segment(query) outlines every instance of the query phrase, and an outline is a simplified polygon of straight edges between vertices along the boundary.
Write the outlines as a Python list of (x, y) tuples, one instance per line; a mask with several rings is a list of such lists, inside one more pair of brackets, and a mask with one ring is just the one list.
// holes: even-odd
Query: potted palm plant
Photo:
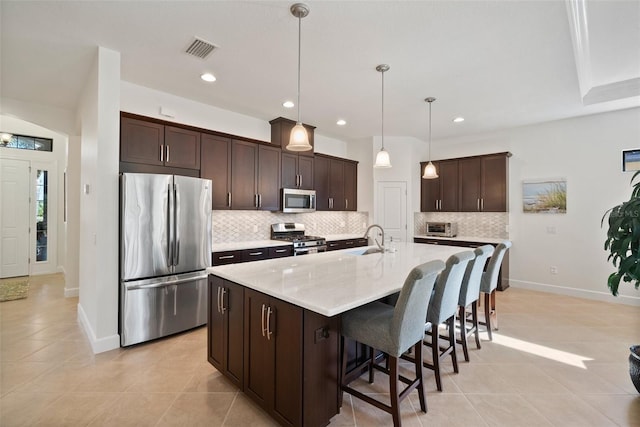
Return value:
[[(640, 171), (633, 175), (631, 182), (633, 188), (630, 199), (606, 211), (601, 221), (601, 226), (608, 220), (607, 237), (603, 248), (609, 253), (607, 260), (612, 262), (617, 271), (610, 274), (607, 282), (609, 289), (614, 296), (618, 295), (620, 282), (633, 284), (638, 290), (640, 283), (640, 181), (633, 183)], [(640, 345), (634, 345), (630, 347), (629, 363), (631, 380), (640, 394)]]

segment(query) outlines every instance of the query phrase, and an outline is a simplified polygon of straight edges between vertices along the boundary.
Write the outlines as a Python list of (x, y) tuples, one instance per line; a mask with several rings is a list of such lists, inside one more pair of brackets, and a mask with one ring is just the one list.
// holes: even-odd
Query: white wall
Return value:
[[(630, 194), (629, 180), (633, 174), (621, 172), (621, 150), (640, 147), (640, 108), (615, 112), (557, 121), (464, 138), (435, 141), (432, 149), (433, 159), (440, 159), (507, 151), (514, 153), (509, 162), (509, 202), (510, 238), (514, 244), (510, 254), (510, 274), (512, 286), (523, 287), (566, 294), (640, 305), (640, 293), (627, 284), (621, 284), (621, 296), (617, 298), (610, 297), (606, 283), (613, 268), (606, 260), (607, 255), (603, 248), (606, 232), (600, 225), (602, 215), (611, 207), (627, 199)], [(567, 178), (567, 214), (524, 214), (522, 208), (522, 180), (561, 177)], [(414, 163), (427, 160), (426, 148)], [(557, 266), (558, 275), (550, 274), (550, 266)], [(555, 228), (556, 234), (548, 233)]]
[[(49, 195), (55, 199), (50, 200), (50, 206), (55, 208), (54, 215), (49, 217), (49, 225), (50, 229), (49, 240), (48, 263), (35, 269), (31, 266), (31, 274), (47, 274), (65, 271), (66, 237), (66, 227), (63, 221), (64, 207), (63, 180), (63, 172), (66, 165), (66, 157), (68, 140), (66, 136), (30, 122), (14, 117), (0, 114), (0, 131), (18, 134), (43, 137), (53, 139), (53, 151), (49, 152), (6, 148), (0, 149), (0, 158), (27, 160), (35, 164), (51, 165), (57, 176), (50, 177), (50, 190)], [(55, 223), (51, 220), (55, 219)]]
[[(121, 110), (127, 112), (202, 128), (263, 141), (271, 141), (271, 125), (267, 121), (225, 110), (156, 90), (133, 84), (125, 81), (121, 81)], [(347, 157), (347, 146), (345, 142), (322, 135), (321, 130), (316, 129), (314, 134), (315, 152), (342, 157)], [(174, 117), (167, 117), (160, 114), (160, 107), (173, 111)]]
[(81, 186), (83, 190), (80, 203), (80, 228), (79, 297), (78, 312), (79, 320), (88, 336), (95, 353), (119, 347), (118, 324), (118, 184), (119, 150), (120, 62), (120, 53), (98, 47), (96, 58), (83, 90), (78, 115), (81, 128)]

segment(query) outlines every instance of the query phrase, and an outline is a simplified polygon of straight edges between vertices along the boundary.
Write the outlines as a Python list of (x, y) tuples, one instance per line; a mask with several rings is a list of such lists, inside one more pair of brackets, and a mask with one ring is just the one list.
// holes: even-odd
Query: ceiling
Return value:
[[(427, 139), (427, 96), (438, 98), (433, 105), (433, 139), (451, 137), (576, 116), (640, 106), (640, 1), (485, 1), (307, 1), (311, 12), (302, 22), (301, 119), (317, 128), (318, 133), (347, 141), (381, 134), (381, 74), (374, 70), (379, 63), (391, 65), (385, 76), (385, 135)], [(3, 98), (75, 110), (98, 45), (121, 53), (121, 78), (126, 81), (265, 120), (281, 116), (296, 119), (296, 110), (282, 108), (282, 101), (296, 99), (298, 20), (288, 12), (293, 1), (139, 1), (135, 2), (61, 1), (0, 1), (1, 25), (1, 58), (0, 93)], [(220, 47), (204, 60), (183, 52), (196, 36)], [(205, 84), (199, 77), (204, 71), (213, 73), (218, 81)], [(458, 125), (451, 120), (460, 115), (467, 119)], [(337, 119), (347, 120), (347, 126), (336, 126)]]

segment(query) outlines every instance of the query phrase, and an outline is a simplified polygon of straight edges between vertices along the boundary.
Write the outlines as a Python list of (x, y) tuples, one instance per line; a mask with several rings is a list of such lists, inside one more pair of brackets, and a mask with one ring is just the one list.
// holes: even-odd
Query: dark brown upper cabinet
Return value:
[(231, 209), (231, 139), (203, 133), (201, 137), (201, 178), (212, 179), (212, 210), (218, 210)]
[(200, 133), (195, 131), (136, 119), (128, 117), (121, 117), (121, 136), (120, 140), (121, 160), (123, 162), (187, 169), (200, 169)]
[(459, 197), (460, 211), (465, 212), (507, 212), (507, 200), (508, 182), (507, 169), (508, 155), (504, 153), (459, 159), (459, 170), (460, 184)]
[(233, 140), (232, 145), (231, 168), (231, 209), (248, 210), (266, 210), (275, 211), (279, 209), (280, 193), (280, 148), (263, 145), (245, 141)]
[(357, 210), (357, 162), (325, 155), (316, 155), (314, 167), (314, 184), (316, 192), (316, 209), (323, 211), (329, 210), (344, 211), (353, 211)]
[[(432, 179), (421, 179), (421, 212), (454, 212), (458, 210), (458, 160), (445, 160), (433, 162), (436, 167), (438, 178)], [(420, 172), (421, 177), (428, 162), (422, 162)]]
[[(296, 123), (295, 121), (281, 117), (279, 117), (270, 121), (271, 127), (271, 143), (280, 147), (284, 153), (296, 154), (302, 156), (313, 156), (314, 152), (313, 148), (308, 151), (297, 152), (287, 150), (286, 147), (288, 144), (291, 131)], [(314, 131), (315, 127), (305, 124), (303, 124), (308, 133), (310, 146), (314, 147)]]
[(281, 157), (281, 165), (282, 171), (281, 176), (282, 188), (295, 188), (311, 190), (314, 189), (314, 158), (312, 157), (282, 152)]
[[(508, 159), (512, 153), (505, 152), (487, 155), (443, 160), (434, 163), (440, 178), (432, 179), (421, 179), (421, 212), (506, 212), (508, 207), (507, 199), (508, 193)], [(422, 176), (426, 162), (421, 163), (420, 176)]]

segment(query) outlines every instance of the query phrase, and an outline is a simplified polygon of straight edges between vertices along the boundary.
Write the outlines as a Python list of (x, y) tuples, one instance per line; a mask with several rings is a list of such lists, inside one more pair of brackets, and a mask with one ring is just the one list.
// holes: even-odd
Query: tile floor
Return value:
[[(206, 361), (206, 327), (154, 342), (94, 355), (76, 319), (77, 298), (63, 298), (63, 276), (34, 276), (28, 299), (0, 303), (0, 426), (36, 425), (53, 426), (146, 426), (267, 426), (275, 424), (266, 414), (223, 378)], [(640, 308), (603, 303), (512, 288), (498, 295), (500, 329), (492, 342), (484, 340), (480, 351), (472, 344), (471, 363), (460, 362), (460, 374), (453, 374), (449, 363), (444, 369), (444, 392), (436, 392), (432, 372), (426, 371), (428, 414), (420, 413), (416, 391), (402, 403), (402, 418), (404, 426), (640, 426), (640, 397), (629, 380), (627, 359), (629, 344), (640, 343)], [(392, 420), (387, 414), (346, 395), (342, 412), (331, 420), (331, 426), (389, 426)], [(377, 381), (372, 385), (357, 379), (356, 386), (370, 393), (385, 394), (388, 390), (386, 376), (377, 373)]]

